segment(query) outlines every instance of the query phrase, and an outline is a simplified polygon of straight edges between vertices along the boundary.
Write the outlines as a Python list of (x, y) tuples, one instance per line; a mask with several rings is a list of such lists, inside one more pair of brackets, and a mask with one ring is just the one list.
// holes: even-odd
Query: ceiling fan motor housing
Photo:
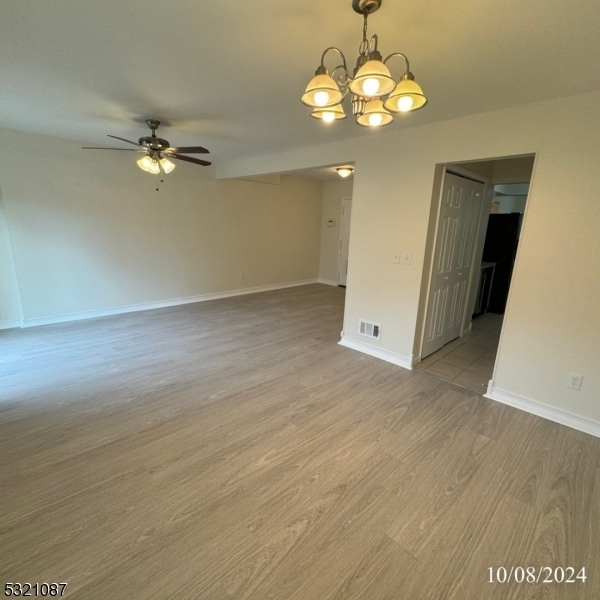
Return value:
[(138, 143), (141, 145), (146, 147), (150, 150), (158, 152), (165, 150), (171, 146), (168, 141), (162, 138), (156, 137), (156, 130), (160, 124), (160, 121), (156, 119), (146, 119), (146, 123), (152, 132), (152, 136), (146, 136), (139, 138)]
[(152, 150), (161, 151), (165, 150), (171, 146), (168, 141), (162, 138), (157, 137), (154, 135), (152, 136), (147, 136), (139, 138), (138, 143)]

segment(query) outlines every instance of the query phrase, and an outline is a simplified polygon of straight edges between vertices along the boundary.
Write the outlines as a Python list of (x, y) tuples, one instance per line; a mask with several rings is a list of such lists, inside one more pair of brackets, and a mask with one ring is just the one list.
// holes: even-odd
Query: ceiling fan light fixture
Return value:
[(149, 155), (145, 155), (136, 161), (139, 168), (146, 172), (150, 172), (150, 170), (152, 166), (152, 160), (150, 156)]
[(160, 173), (160, 164), (158, 160), (159, 159), (151, 159), (151, 164), (148, 170), (148, 172), (155, 175)]
[(164, 173), (167, 174), (171, 173), (175, 168), (176, 165), (167, 159), (167, 158), (164, 157), (160, 159), (160, 165)]

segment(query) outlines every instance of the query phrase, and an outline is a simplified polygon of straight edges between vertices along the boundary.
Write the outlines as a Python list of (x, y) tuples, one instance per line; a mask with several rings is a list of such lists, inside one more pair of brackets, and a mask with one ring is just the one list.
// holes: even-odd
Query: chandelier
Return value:
[[(378, 41), (377, 34), (367, 39), (367, 24), (368, 16), (380, 8), (382, 0), (352, 0), (352, 9), (363, 16), (363, 37), (355, 67), (351, 77), (344, 54), (336, 47), (328, 47), (322, 54), (320, 64), (301, 98), (301, 102), (313, 109), (310, 116), (328, 122), (346, 118), (342, 103), (348, 94), (351, 98), (352, 111), (358, 125), (369, 127), (377, 127), (389, 124), (393, 121), (393, 113), (411, 112), (423, 107), (428, 102), (421, 88), (416, 82), (410, 68), (408, 59), (403, 53), (395, 52), (383, 59), (377, 47)], [(393, 58), (400, 58), (406, 67), (398, 82), (393, 79), (387, 64)], [(341, 64), (336, 65), (330, 74), (325, 65), (325, 58), (332, 53), (337, 53), (341, 59)]]

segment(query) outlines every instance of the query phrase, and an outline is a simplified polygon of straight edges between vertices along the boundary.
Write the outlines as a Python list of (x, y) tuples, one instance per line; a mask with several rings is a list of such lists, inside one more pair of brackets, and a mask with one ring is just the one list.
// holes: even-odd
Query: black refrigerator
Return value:
[(496, 263), (489, 299), (488, 312), (503, 314), (505, 310), (514, 264), (519, 236), (522, 215), (518, 213), (510, 213), (508, 214), (490, 214), (487, 229), (482, 260), (486, 262)]

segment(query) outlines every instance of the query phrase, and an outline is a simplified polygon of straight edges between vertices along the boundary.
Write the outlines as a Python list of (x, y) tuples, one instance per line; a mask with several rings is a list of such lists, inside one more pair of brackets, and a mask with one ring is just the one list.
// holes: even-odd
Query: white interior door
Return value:
[(338, 285), (345, 286), (347, 281), (348, 261), (349, 247), (350, 227), (352, 203), (352, 198), (347, 197), (342, 199), (342, 208), (340, 232), (340, 247), (338, 265)]
[(426, 357), (460, 335), (464, 317), (477, 235), (479, 218), (483, 200), (484, 184), (446, 172), (443, 183), (426, 315), (421, 358)]

